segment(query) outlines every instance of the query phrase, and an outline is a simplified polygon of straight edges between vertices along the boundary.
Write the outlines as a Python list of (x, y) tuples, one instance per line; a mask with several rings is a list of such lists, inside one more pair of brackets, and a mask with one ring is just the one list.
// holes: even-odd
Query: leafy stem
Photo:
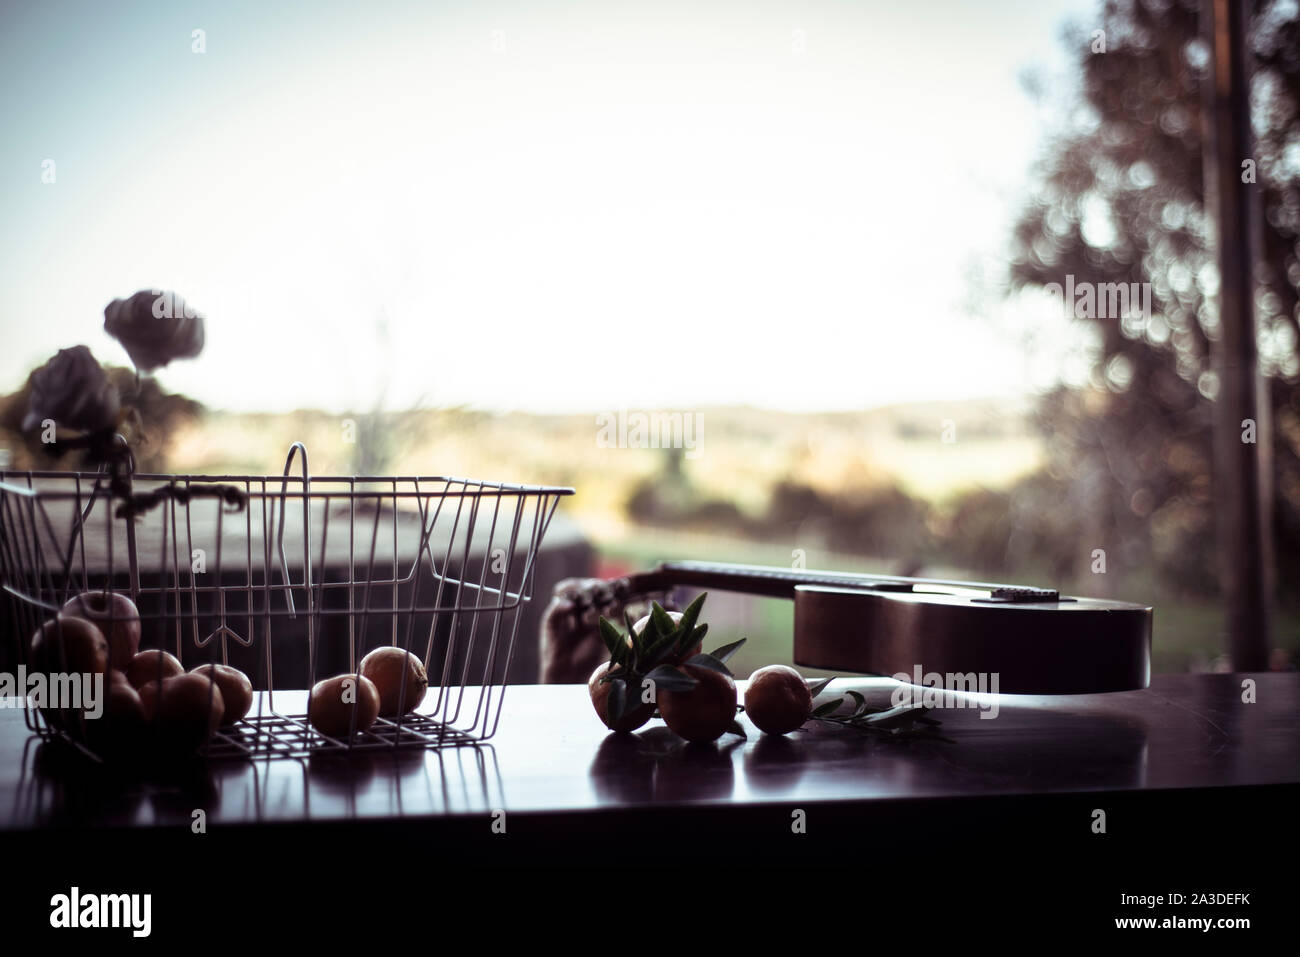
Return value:
[[(933, 709), (925, 705), (903, 705), (888, 707), (872, 707), (861, 693), (850, 690), (843, 696), (826, 701), (814, 707), (810, 716), (814, 720), (892, 738), (919, 738), (934, 739), (952, 743), (952, 739), (940, 735), (941, 721), (930, 713)], [(827, 687), (832, 679), (826, 679), (810, 687), (814, 698)], [(852, 711), (846, 714), (836, 714), (851, 699), (854, 706)]]
[(658, 602), (652, 602), (651, 613), (639, 633), (625, 611), (626, 635), (612, 622), (602, 616), (598, 620), (599, 632), (610, 654), (610, 667), (599, 681), (612, 685), (606, 708), (612, 722), (641, 706), (641, 690), (646, 679), (652, 681), (656, 690), (689, 691), (696, 687), (698, 680), (682, 668), (689, 666), (709, 669), (733, 677), (725, 663), (746, 642), (743, 638), (707, 653), (699, 651), (709, 626), (697, 623), (707, 594), (702, 592), (686, 609), (677, 622)]

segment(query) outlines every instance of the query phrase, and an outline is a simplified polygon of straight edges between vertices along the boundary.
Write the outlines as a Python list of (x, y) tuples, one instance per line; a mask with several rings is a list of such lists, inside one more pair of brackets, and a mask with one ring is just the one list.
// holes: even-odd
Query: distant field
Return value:
[[(386, 474), (445, 474), (519, 482), (559, 482), (579, 488), (572, 509), (596, 520), (621, 520), (624, 504), (635, 483), (662, 470), (669, 453), (659, 448), (611, 448), (598, 446), (596, 415), (539, 416), (520, 413), (496, 414), (454, 409), (343, 416), (310, 411), (273, 415), (210, 413), (174, 435), (169, 455), (173, 470), (212, 473), (279, 472), (289, 443), (305, 441), (316, 474), (351, 474), (365, 464)], [(869, 489), (895, 485), (916, 496), (937, 501), (972, 487), (1004, 487), (1041, 464), (1042, 444), (1021, 402), (927, 403), (850, 413), (795, 414), (743, 408), (712, 408), (685, 412), (698, 418), (698, 448), (683, 462), (684, 474), (703, 494), (728, 499), (747, 512), (762, 509), (773, 484), (782, 478), (825, 490)]]

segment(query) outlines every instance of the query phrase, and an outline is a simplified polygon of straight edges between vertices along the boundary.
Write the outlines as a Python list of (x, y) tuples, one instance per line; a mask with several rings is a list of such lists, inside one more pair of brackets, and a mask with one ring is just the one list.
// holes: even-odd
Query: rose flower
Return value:
[(63, 349), (31, 375), (27, 413), (22, 422), (23, 431), (32, 430), (46, 420), (52, 420), (58, 425), (80, 431), (95, 432), (114, 425), (119, 411), (119, 395), (88, 348), (81, 345)]
[(122, 343), (138, 372), (148, 372), (164, 366), (175, 359), (196, 357), (202, 350), (205, 342), (204, 319), (176, 293), (155, 291), (139, 291), (127, 299), (116, 299), (105, 308), (105, 331)]

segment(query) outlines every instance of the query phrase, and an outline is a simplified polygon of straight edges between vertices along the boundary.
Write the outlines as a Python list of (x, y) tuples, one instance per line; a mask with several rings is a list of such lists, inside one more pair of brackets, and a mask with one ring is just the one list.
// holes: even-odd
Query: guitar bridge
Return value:
[(1008, 586), (993, 589), (988, 599), (974, 599), (978, 601), (1005, 603), (1025, 603), (1061, 601), (1058, 590), (1024, 586)]

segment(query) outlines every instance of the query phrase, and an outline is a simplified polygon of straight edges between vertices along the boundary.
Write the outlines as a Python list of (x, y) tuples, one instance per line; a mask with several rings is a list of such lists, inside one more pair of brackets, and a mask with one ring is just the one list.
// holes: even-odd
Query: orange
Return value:
[(123, 669), (138, 651), (141, 639), (142, 625), (136, 605), (125, 595), (113, 592), (89, 591), (72, 598), (63, 606), (62, 614), (76, 616), (89, 621), (99, 628), (109, 642), (112, 668)]
[(158, 649), (150, 649), (137, 653), (126, 666), (125, 674), (130, 684), (138, 690), (146, 684), (179, 676), (185, 674), (183, 666), (177, 658), (169, 653)]
[(208, 664), (196, 667), (190, 673), (209, 677), (215, 681), (222, 694), (224, 709), (220, 725), (230, 725), (242, 719), (250, 710), (253, 699), (253, 690), (250, 680), (242, 671), (227, 665)]
[(355, 730), (359, 733), (369, 729), (378, 716), (380, 704), (379, 691), (373, 682), (364, 676), (344, 674), (317, 682), (312, 689), (309, 716), (310, 723), (321, 733), (334, 738), (346, 740), (352, 727), (352, 714), (356, 712)]
[(386, 717), (397, 717), (400, 713), (408, 713), (416, 710), (425, 697), (428, 686), (427, 674), (422, 662), (416, 655), (394, 646), (384, 646), (373, 650), (362, 658), (359, 668), (360, 674), (374, 682), (380, 696), (380, 714)]
[[(601, 720), (607, 727), (618, 733), (628, 733), (644, 725), (653, 715), (655, 705), (641, 702), (616, 722), (612, 723), (607, 714), (607, 704), (612, 689), (610, 683), (599, 681), (611, 668), (612, 662), (605, 662), (596, 668), (589, 679), (588, 688), (592, 704)], [(629, 686), (626, 693), (640, 695), (640, 688)]]
[(698, 666), (684, 665), (681, 670), (698, 680), (696, 687), (689, 691), (658, 690), (656, 698), (661, 716), (673, 732), (691, 742), (712, 741), (721, 736), (735, 719), (737, 699), (736, 685), (731, 677), (715, 670)]
[(755, 671), (750, 677), (746, 690), (744, 700), (746, 714), (756, 727), (768, 734), (784, 734), (800, 727), (806, 722), (811, 711), (811, 697), (806, 682), (796, 670), (784, 665), (769, 665)]
[(209, 739), (219, 726), (225, 707), (219, 685), (206, 675), (182, 674), (159, 682), (149, 682), (139, 689), (143, 714), (156, 744), (164, 757), (180, 757), (190, 754)]

